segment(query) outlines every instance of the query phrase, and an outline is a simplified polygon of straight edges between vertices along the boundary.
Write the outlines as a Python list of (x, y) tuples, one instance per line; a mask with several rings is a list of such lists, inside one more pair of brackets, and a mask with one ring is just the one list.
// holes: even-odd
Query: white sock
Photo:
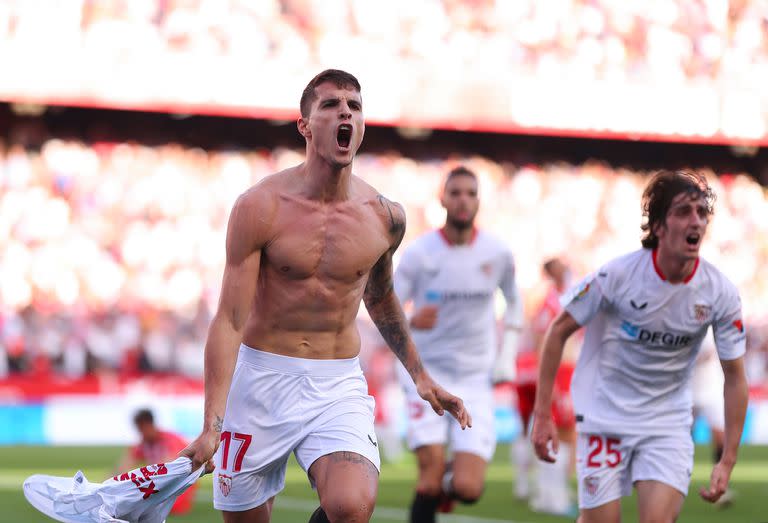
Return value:
[(536, 498), (533, 503), (538, 509), (550, 512), (561, 513), (567, 511), (571, 503), (568, 481), (569, 462), (571, 451), (570, 445), (561, 443), (557, 454), (555, 463), (549, 463), (538, 460), (536, 466), (538, 471), (536, 483), (537, 487)]
[(514, 441), (510, 448), (510, 454), (516, 470), (515, 493), (517, 497), (524, 498), (530, 495), (529, 476), (532, 458), (530, 443), (525, 436), (522, 436)]

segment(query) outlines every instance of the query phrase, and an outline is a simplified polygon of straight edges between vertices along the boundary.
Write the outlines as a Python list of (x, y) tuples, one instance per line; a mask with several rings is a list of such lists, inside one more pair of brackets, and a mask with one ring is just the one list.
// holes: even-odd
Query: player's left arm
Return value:
[(404, 236), (406, 223), (404, 209), (399, 205), (379, 195), (379, 203), (382, 207), (381, 214), (385, 217), (391, 242), (390, 247), (380, 258), (370, 271), (363, 297), (365, 305), (372, 320), (391, 349), (402, 363), (414, 382), (421, 397), (430, 403), (435, 412), (442, 415), (446, 409), (458, 420), (462, 427), (471, 426), (471, 418), (464, 407), (462, 400), (444, 390), (432, 379), (424, 368), (408, 329), (408, 324), (394, 289), (392, 259)]
[(725, 429), (723, 454), (719, 462), (714, 466), (710, 479), (709, 487), (700, 489), (700, 496), (708, 502), (716, 502), (727, 489), (730, 476), (736, 461), (748, 403), (748, 387), (744, 365), (744, 356), (746, 341), (739, 297), (734, 287), (724, 298), (724, 313), (718, 316), (713, 324), (713, 330), (717, 349), (724, 375), (724, 390)]
[(724, 373), (725, 431), (722, 457), (714, 467), (710, 479), (710, 484), (708, 488), (702, 488), (700, 492), (701, 497), (707, 501), (715, 503), (727, 490), (730, 477), (737, 460), (737, 456), (745, 419), (748, 401), (748, 386), (744, 366), (744, 358), (740, 357), (733, 360), (721, 360), (721, 365)]
[(506, 251), (499, 286), (505, 298), (506, 306), (503, 321), (503, 329), (501, 343), (494, 367), (494, 382), (500, 383), (513, 381), (516, 377), (516, 361), (518, 346), (522, 329), (523, 319), (523, 311), (522, 300), (516, 282), (514, 260), (511, 253)]

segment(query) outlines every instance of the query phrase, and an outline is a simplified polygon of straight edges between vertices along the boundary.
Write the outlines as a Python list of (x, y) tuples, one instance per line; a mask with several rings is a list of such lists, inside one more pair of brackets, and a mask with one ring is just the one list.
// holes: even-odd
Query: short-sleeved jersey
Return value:
[(451, 245), (440, 231), (433, 231), (420, 237), (405, 250), (395, 274), (395, 290), (403, 304), (412, 300), (416, 309), (432, 303), (438, 307), (437, 325), (431, 330), (412, 330), (412, 336), (426, 369), (438, 376), (454, 380), (490, 379), (497, 348), (497, 340), (494, 305), (496, 288), (501, 288), (507, 302), (507, 324), (516, 322), (519, 297), (516, 289), (513, 256), (502, 242), (481, 230), (476, 233), (473, 241), (465, 245)]
[(688, 430), (692, 423), (691, 373), (699, 350), (708, 328), (712, 326), (719, 358), (726, 361), (740, 357), (745, 353), (745, 337), (738, 292), (734, 285), (711, 264), (700, 258), (691, 276), (681, 283), (672, 284), (665, 280), (656, 263), (654, 250), (641, 249), (612, 261), (584, 280), (563, 297), (563, 307), (581, 325), (586, 325), (585, 337), (572, 383), (572, 391), (579, 432), (619, 432), (627, 434), (660, 434), (679, 429)]

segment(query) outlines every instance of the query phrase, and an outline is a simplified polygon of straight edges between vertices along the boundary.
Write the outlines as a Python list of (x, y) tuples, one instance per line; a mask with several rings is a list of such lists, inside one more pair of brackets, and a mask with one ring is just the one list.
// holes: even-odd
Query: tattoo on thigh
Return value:
[(365, 465), (371, 472), (371, 470), (378, 474), (378, 470), (370, 460), (359, 454), (348, 451), (338, 451), (340, 452), (335, 452), (329, 455), (331, 462), (336, 463), (346, 462), (352, 464), (360, 464)]

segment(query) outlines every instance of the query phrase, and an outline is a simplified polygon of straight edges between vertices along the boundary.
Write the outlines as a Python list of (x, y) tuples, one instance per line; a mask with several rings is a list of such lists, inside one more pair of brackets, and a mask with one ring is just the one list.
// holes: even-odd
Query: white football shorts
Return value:
[(633, 485), (636, 481), (651, 480), (667, 484), (687, 496), (693, 465), (694, 447), (690, 432), (680, 432), (662, 436), (658, 435), (639, 436), (635, 435), (579, 433), (577, 441), (577, 470), (579, 507), (583, 509), (595, 508), (625, 496), (631, 495)]
[(214, 459), (214, 507), (219, 510), (244, 511), (261, 505), (283, 489), (288, 458), (293, 451), (300, 466), (306, 471), (320, 457), (337, 451), (349, 451), (363, 456), (380, 470), (378, 446), (374, 429), (374, 399), (368, 395), (368, 387), (357, 358), (325, 360), (303, 359), (269, 353), (241, 345), (227, 402), (221, 442)]
[(472, 418), (472, 427), (462, 430), (460, 424), (446, 411), (442, 417), (436, 414), (430, 405), (418, 395), (415, 385), (410, 381), (403, 380), (408, 412), (407, 444), (411, 450), (427, 445), (449, 445), (452, 452), (466, 452), (479, 456), (489, 462), (495, 452), (496, 438), (494, 410), (495, 406), (491, 383), (458, 384), (442, 381), (435, 376), (436, 381), (450, 393), (460, 397)]

